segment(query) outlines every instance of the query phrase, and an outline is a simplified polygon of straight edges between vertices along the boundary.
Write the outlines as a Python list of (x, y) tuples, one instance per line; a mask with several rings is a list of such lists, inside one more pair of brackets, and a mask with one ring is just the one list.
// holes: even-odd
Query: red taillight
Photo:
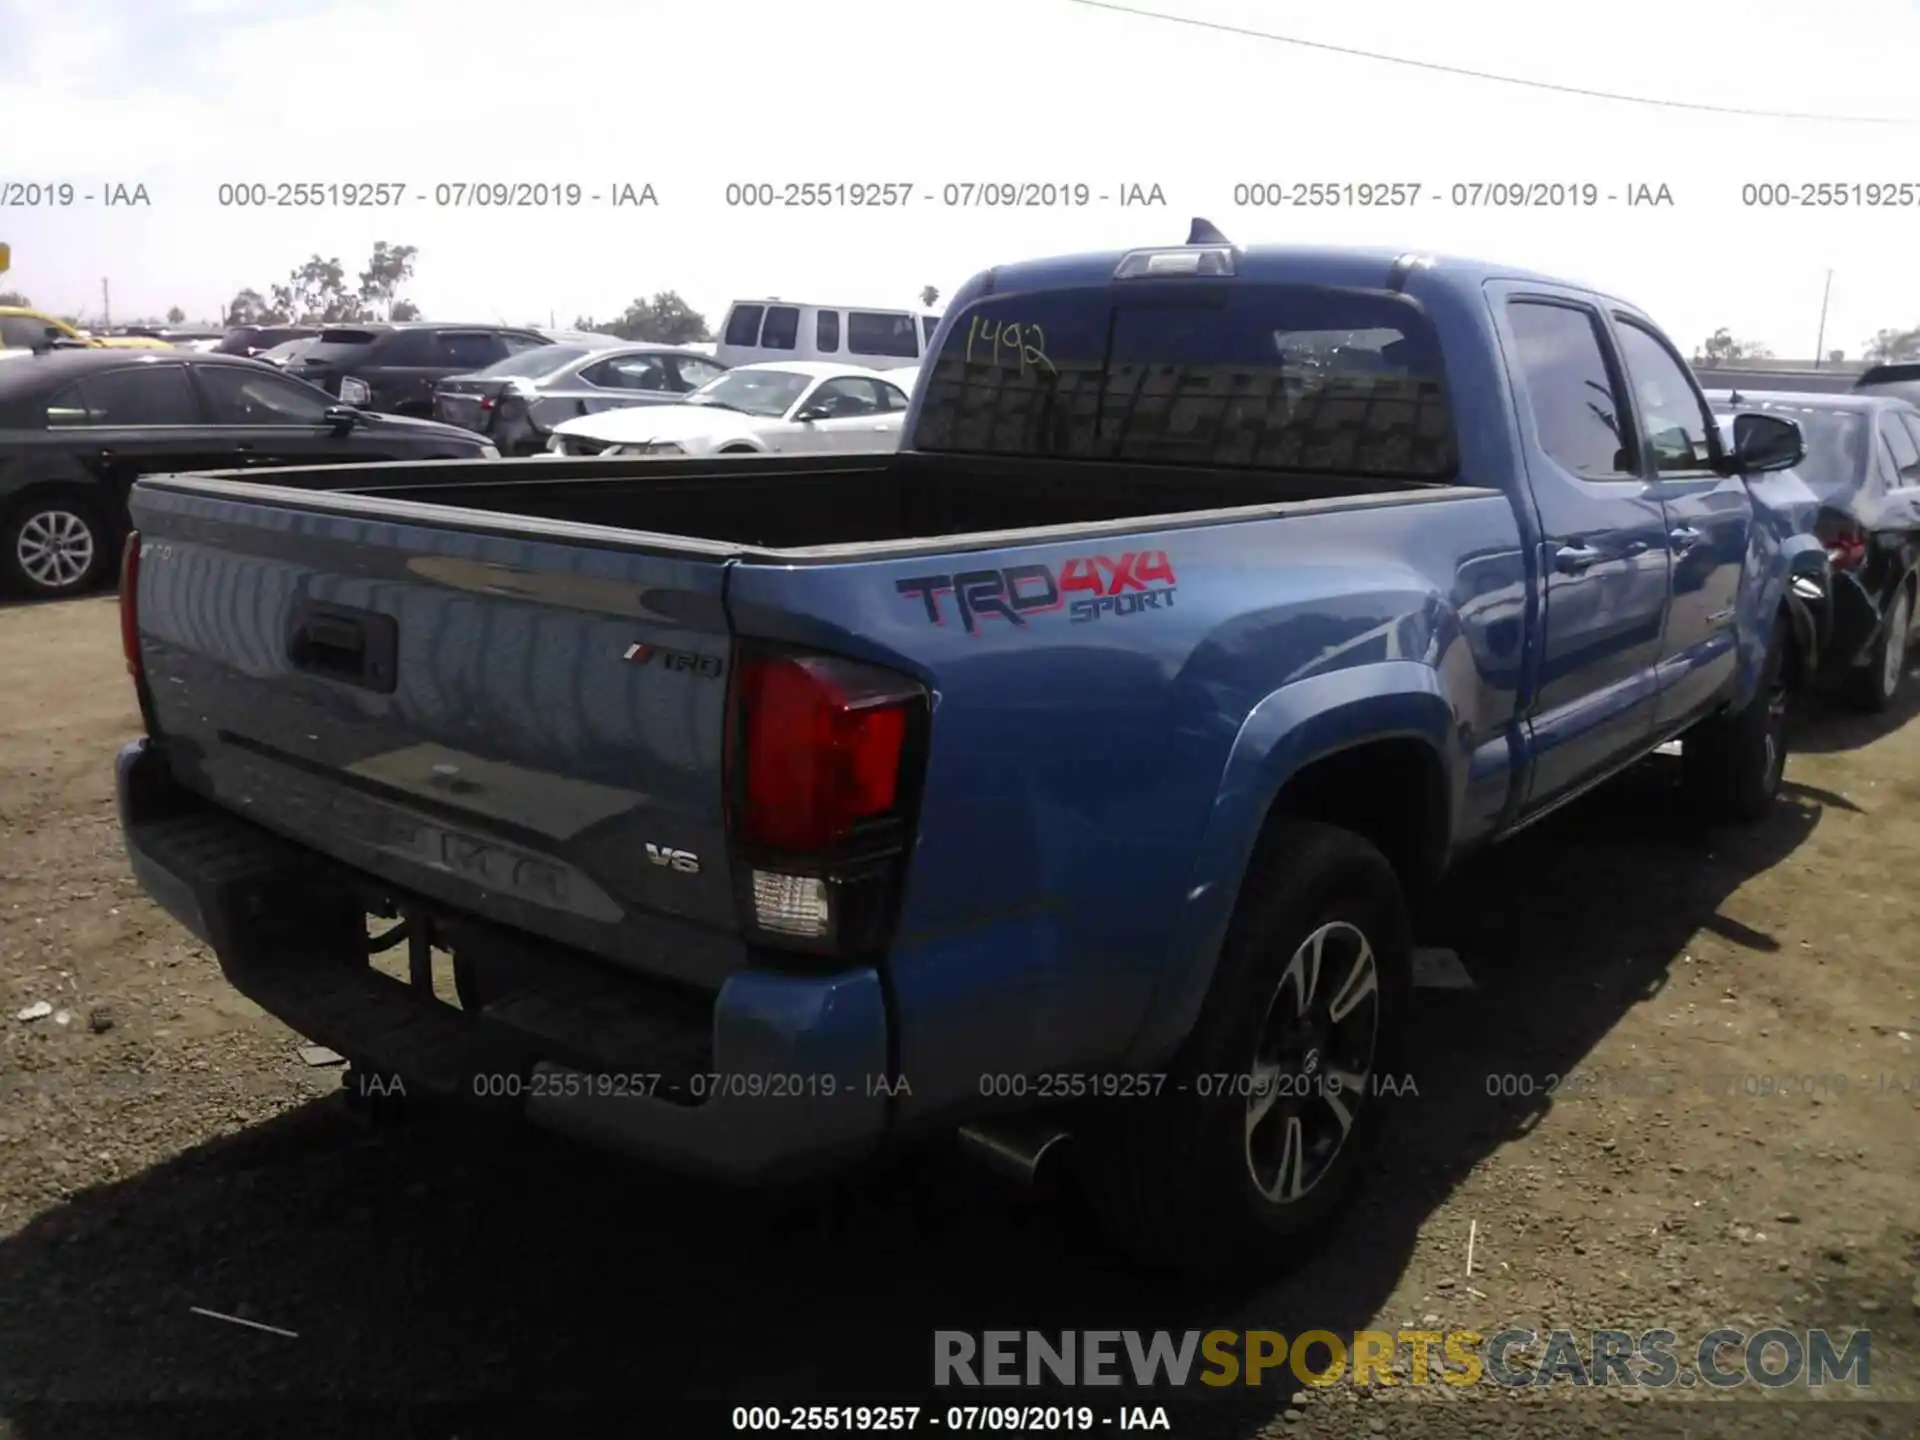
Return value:
[(863, 666), (815, 656), (745, 656), (737, 678), (742, 727), (734, 760), (739, 768), (735, 838), (742, 844), (788, 852), (818, 853), (833, 848), (863, 824), (892, 814), (900, 801), (901, 766), (907, 740), (909, 711), (922, 694), (911, 681)]
[(1826, 548), (1831, 564), (1835, 569), (1848, 570), (1858, 567), (1864, 560), (1870, 544), (1868, 533), (1850, 518), (1829, 513), (1822, 516), (1816, 527), (1816, 534)]
[(141, 541), (138, 531), (131, 531), (124, 542), (120, 572), (119, 609), (123, 653), (127, 672), (137, 680), (142, 676), (138, 618), (138, 582)]
[(485, 396), (479, 402), (478, 408), (483, 412), (492, 411), (496, 409), (498, 404), (498, 399), (494, 396)]

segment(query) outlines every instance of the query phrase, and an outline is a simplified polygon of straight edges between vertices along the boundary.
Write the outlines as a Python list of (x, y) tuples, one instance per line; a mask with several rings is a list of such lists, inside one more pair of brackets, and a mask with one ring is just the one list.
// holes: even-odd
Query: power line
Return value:
[(1103, 0), (1067, 0), (1072, 4), (1212, 31), (1467, 78), (1537, 90), (1657, 108), (1685, 110), (1732, 116), (1910, 128), (1920, 125), (1920, 120), (1875, 116), (1856, 116), (1741, 108), (1618, 93), (1494, 73), (1284, 35), (1189, 16), (1140, 9)]

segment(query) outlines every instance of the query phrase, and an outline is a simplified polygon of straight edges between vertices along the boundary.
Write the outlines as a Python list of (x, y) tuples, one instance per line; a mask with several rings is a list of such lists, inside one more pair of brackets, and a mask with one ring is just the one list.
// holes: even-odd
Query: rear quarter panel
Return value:
[[(1318, 755), (1376, 735), (1418, 735), (1442, 760), (1458, 829), (1482, 828), (1507, 805), (1509, 735), (1524, 658), (1526, 578), (1516, 518), (1504, 493), (1457, 490), (1428, 499), (1318, 502), (1281, 517), (843, 565), (735, 566), (728, 587), (729, 618), (740, 633), (786, 638), (916, 674), (934, 696), (932, 743), (919, 832), (891, 964), (904, 1072), (913, 1088), (904, 1116), (968, 1103), (986, 1075), (1149, 1062), (1181, 1026), (1146, 1023), (1155, 1004), (1183, 1003), (1210, 970), (1218, 931), (1269, 803), (1287, 774)], [(1101, 573), (1147, 552), (1164, 551), (1172, 581), (1158, 604), (1076, 620), (1070, 591), (1016, 623), (987, 614), (965, 624), (949, 590), (938, 593), (938, 624), (918, 591), (929, 576), (965, 586), (955, 572), (1021, 572), (1023, 593), (1038, 597), (1104, 555)]]

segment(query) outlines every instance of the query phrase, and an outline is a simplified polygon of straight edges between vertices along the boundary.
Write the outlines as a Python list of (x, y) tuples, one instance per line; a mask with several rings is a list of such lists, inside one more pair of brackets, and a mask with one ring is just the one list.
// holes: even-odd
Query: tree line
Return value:
[[(1694, 358), (1695, 363), (1724, 364), (1773, 359), (1773, 352), (1764, 345), (1735, 337), (1727, 327), (1720, 327), (1697, 347)], [(1882, 328), (1864, 344), (1861, 358), (1871, 364), (1881, 364), (1920, 361), (1920, 326), (1908, 328)], [(1843, 362), (1846, 358), (1844, 350), (1832, 350), (1819, 359), (1834, 363)]]
[(227, 325), (337, 324), (383, 320), (422, 319), (419, 307), (398, 293), (413, 275), (418, 246), (376, 241), (366, 265), (350, 284), (340, 258), (314, 254), (290, 272), (285, 282), (240, 289), (229, 302), (222, 320)]
[[(348, 324), (382, 320), (397, 321), (425, 319), (419, 306), (399, 293), (413, 277), (419, 247), (378, 241), (351, 285), (340, 257), (323, 257), (317, 252), (290, 272), (285, 282), (239, 289), (228, 303), (220, 321), (226, 325)], [(574, 319), (572, 329), (644, 342), (678, 344), (714, 340), (705, 316), (671, 289), (633, 299), (620, 314), (605, 320), (582, 314)], [(0, 306), (33, 307), (24, 293), (0, 291)], [(929, 284), (919, 291), (919, 301), (929, 310), (937, 304), (942, 292)], [(186, 320), (185, 312), (176, 305), (168, 310), (164, 323), (178, 325)], [(80, 316), (60, 316), (79, 329), (85, 324)], [(527, 323), (529, 328), (543, 328), (538, 320)], [(126, 323), (157, 324), (162, 322), (146, 320)]]

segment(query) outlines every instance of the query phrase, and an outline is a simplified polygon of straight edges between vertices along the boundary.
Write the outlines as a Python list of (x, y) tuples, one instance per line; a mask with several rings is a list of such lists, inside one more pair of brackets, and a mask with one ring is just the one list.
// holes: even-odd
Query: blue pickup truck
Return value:
[[(1176, 1263), (1296, 1246), (1361, 1170), (1408, 1025), (1414, 907), (1457, 856), (1515, 833), (1678, 736), (1684, 785), (1717, 817), (1757, 821), (1782, 782), (1784, 703), (1811, 658), (1824, 550), (1755, 497), (1805, 450), (1791, 420), (1742, 415), (1722, 434), (1674, 346), (1632, 305), (1564, 283), (1476, 262), (1329, 249), (1236, 248), (1200, 222), (1187, 245), (1005, 265), (973, 278), (947, 310), (896, 455), (463, 462), (356, 470), (352, 489), (318, 490), (298, 473), (148, 478), (134, 489), (122, 633), (147, 732), (117, 758), (121, 817), (132, 867), (151, 895), (212, 948), (235, 986), (369, 1075), (509, 1105), (537, 1123), (686, 1170), (755, 1181), (846, 1162), (900, 1138), (954, 1129), (1017, 1165), (1067, 1135), (1120, 1239)], [(404, 980), (369, 958), (405, 944)]]

